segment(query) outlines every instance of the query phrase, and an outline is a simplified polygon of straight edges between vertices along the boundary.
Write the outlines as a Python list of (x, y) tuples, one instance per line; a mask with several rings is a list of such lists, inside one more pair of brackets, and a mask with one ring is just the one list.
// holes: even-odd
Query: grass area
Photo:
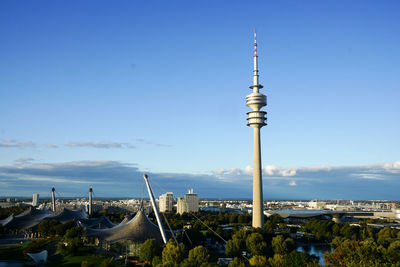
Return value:
[(53, 267), (63, 266), (68, 267), (80, 267), (82, 262), (82, 261), (86, 261), (94, 266), (99, 266), (105, 258), (104, 258), (100, 256), (92, 255), (90, 255), (85, 256), (66, 256), (59, 260), (60, 261), (55, 261), (48, 264), (46, 266)]
[(28, 249), (33, 252), (39, 252), (44, 249), (48, 249), (48, 246), (53, 244), (50, 243), (58, 242), (61, 238), (50, 238), (46, 239), (42, 239), (33, 241), (25, 242), (21, 244), (18, 244), (6, 246), (0, 246), (0, 260), (15, 260), (20, 261), (29, 260), (29, 256), (25, 256), (24, 251), (29, 251)]
[[(40, 240), (25, 242), (21, 244), (18, 244), (6, 246), (0, 246), (0, 260), (23, 261), (28, 261), (31, 259), (23, 253), (31, 248), (34, 252), (45, 249), (49, 251), (53, 250), (55, 251), (57, 244), (62, 238), (50, 238)], [(86, 261), (92, 265), (90, 266), (99, 266), (107, 257), (100, 255), (89, 255), (73, 256), (71, 255), (67, 256), (58, 255), (49, 257), (49, 261), (45, 266), (59, 267), (57, 266), (77, 267), (81, 266), (82, 261)]]
[(27, 260), (27, 258), (23, 253), (24, 250), (28, 247), (30, 242), (24, 242), (26, 243), (13, 245), (7, 246), (1, 246), (0, 249), (0, 260), (13, 260), (22, 261)]

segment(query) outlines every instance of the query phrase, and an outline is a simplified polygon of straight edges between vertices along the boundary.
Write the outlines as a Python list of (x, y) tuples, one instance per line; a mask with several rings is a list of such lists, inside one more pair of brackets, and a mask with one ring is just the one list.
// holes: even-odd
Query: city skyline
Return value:
[[(46, 194), (53, 186), (66, 196), (84, 194), (91, 185), (101, 196), (141, 196), (141, 173), (146, 172), (160, 187), (155, 194), (171, 191), (182, 196), (188, 187), (194, 187), (201, 197), (230, 197), (251, 198), (252, 137), (245, 125), (247, 108), (244, 104), (244, 96), (250, 93), (252, 66), (252, 32), (255, 27), (258, 33), (261, 83), (268, 98), (268, 128), (261, 137), (264, 199), (301, 198), (396, 199), (400, 181), (400, 163), (398, 137), (399, 98), (400, 38), (397, 33), (399, 4), (395, 1), (361, 1), (257, 2), (252, 4), (233, 1), (187, 3), (171, 2), (135, 3), (125, 0), (114, 6), (105, 2), (55, 3), (49, 1), (16, 3), (4, 0), (0, 5), (0, 25), (4, 40), (0, 45), (0, 196)], [(216, 188), (208, 188), (212, 181)]]

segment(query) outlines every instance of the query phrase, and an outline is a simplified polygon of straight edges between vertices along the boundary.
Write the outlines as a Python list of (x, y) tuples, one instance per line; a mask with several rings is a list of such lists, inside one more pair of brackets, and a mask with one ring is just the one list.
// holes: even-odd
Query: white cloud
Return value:
[(135, 138), (137, 139), (133, 139), (137, 142), (143, 144), (149, 145), (153, 145), (159, 147), (172, 147), (172, 145), (159, 143), (155, 143), (144, 139), (142, 138)]
[(13, 139), (6, 138), (1, 140), (3, 140), (3, 142), (8, 143), (16, 143), (17, 141)]
[(242, 173), (241, 169), (237, 168), (231, 168), (228, 173), (230, 175), (241, 175)]
[(295, 176), (297, 172), (296, 171), (295, 169), (283, 169), (279, 171), (279, 175), (285, 177), (291, 176)]
[(331, 171), (333, 167), (327, 165), (323, 165), (306, 167), (281, 167), (273, 165), (266, 165), (263, 170), (265, 175), (270, 176), (279, 176), (286, 177), (295, 176), (300, 172), (314, 172), (327, 171)]
[(268, 176), (272, 176), (275, 175), (277, 170), (278, 170), (278, 167), (274, 165), (268, 165), (264, 167), (264, 170), (265, 174), (270, 175)]
[(355, 174), (351, 174), (351, 176), (364, 179), (375, 180), (387, 180), (387, 178), (383, 175), (379, 174), (367, 173), (353, 173)]
[(332, 167), (328, 165), (314, 165), (316, 166), (303, 167), (298, 168), (298, 170), (311, 171), (309, 172), (316, 171), (314, 172), (321, 171), (328, 171), (332, 170)]
[(2, 139), (2, 142), (0, 142), (0, 147), (9, 148), (32, 148), (36, 147), (36, 144), (30, 141), (26, 142), (19, 142), (15, 140), (11, 139)]
[(108, 182), (99, 182), (93, 181), (77, 180), (69, 179), (54, 177), (49, 177), (31, 176), (33, 177), (25, 176), (20, 176), (16, 179), (24, 181), (50, 182), (53, 183), (66, 183), (85, 184), (111, 184), (111, 182), (107, 183)]
[(250, 175), (254, 174), (253, 173), (253, 167), (249, 165), (247, 165), (244, 169), (244, 173)]
[(383, 168), (386, 170), (396, 173), (400, 172), (400, 161), (396, 161), (396, 162), (387, 163), (383, 164)]
[(67, 144), (66, 145), (66, 146), (71, 147), (87, 147), (104, 149), (117, 148), (131, 148), (129, 149), (135, 148), (134, 146), (128, 143), (112, 142), (71, 142)]
[(221, 168), (217, 169), (214, 173), (218, 175), (221, 175), (225, 173), (225, 169), (224, 168)]
[(46, 144), (45, 146), (48, 148), (58, 148), (58, 146), (54, 144)]
[(280, 167), (273, 165), (268, 165), (264, 167), (264, 174), (268, 176), (279, 176), (286, 177), (295, 176), (297, 173), (296, 168), (292, 167)]
[(25, 158), (20, 158), (14, 161), (18, 164), (20, 164), (29, 163), (33, 161), (34, 161), (34, 159), (29, 157), (23, 157)]
[[(336, 167), (281, 167), (273, 165), (269, 165), (264, 168), (263, 183), (265, 196), (272, 198), (333, 198), (350, 198), (367, 199), (371, 198), (392, 199), (398, 199), (397, 189), (400, 185), (399, 174), (392, 172), (397, 166), (397, 162), (371, 165)], [(0, 194), (7, 195), (23, 192), (28, 195), (44, 187), (51, 187), (54, 183), (65, 192), (72, 194), (81, 194), (86, 184), (97, 184), (96, 189), (98, 193), (107, 196), (141, 196), (143, 186), (142, 171), (134, 164), (129, 164), (117, 161), (103, 160), (105, 161), (83, 161), (56, 163), (17, 164), (10, 166), (0, 166)], [(252, 166), (247, 166), (243, 168), (221, 168), (210, 174), (176, 173), (156, 173), (148, 172), (154, 190), (158, 190), (157, 195), (170, 191), (176, 192), (177, 196), (184, 194), (188, 188), (195, 188), (200, 197), (238, 197), (251, 198), (252, 178)], [(366, 190), (353, 190), (356, 186)], [(29, 162), (28, 158), (18, 160)], [(297, 183), (303, 185), (300, 191)]]

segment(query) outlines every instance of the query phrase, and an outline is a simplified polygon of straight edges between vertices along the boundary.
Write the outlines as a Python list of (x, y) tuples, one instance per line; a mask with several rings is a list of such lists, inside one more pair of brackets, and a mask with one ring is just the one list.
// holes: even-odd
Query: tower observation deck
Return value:
[(253, 201), (252, 224), (253, 228), (263, 228), (264, 224), (263, 209), (263, 196), (262, 183), (261, 160), (260, 130), (266, 124), (266, 116), (267, 112), (261, 110), (261, 108), (267, 105), (266, 96), (258, 91), (264, 87), (259, 83), (258, 64), (256, 33), (254, 30), (254, 55), (253, 59), (254, 63), (253, 74), (253, 84), (249, 87), (254, 91), (246, 97), (246, 105), (252, 109), (252, 111), (247, 112), (247, 125), (253, 128), (254, 134), (254, 155), (253, 178)]

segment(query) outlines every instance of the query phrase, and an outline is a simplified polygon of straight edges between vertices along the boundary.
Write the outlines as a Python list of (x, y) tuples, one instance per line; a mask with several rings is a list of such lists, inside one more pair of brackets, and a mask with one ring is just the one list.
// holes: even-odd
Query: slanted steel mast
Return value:
[(254, 91), (246, 97), (246, 105), (252, 109), (252, 111), (247, 112), (248, 117), (247, 120), (247, 125), (253, 128), (254, 134), (254, 155), (253, 178), (253, 201), (252, 224), (253, 228), (263, 228), (264, 224), (263, 209), (263, 198), (262, 181), (261, 158), (260, 129), (266, 125), (266, 112), (261, 110), (262, 107), (267, 105), (266, 96), (258, 91), (264, 87), (259, 83), (258, 64), (256, 33), (256, 29), (254, 32), (254, 51), (253, 64), (254, 62), (253, 71), (253, 84), (249, 87)]
[(53, 186), (52, 191), (52, 200), (51, 205), (52, 203), (51, 207), (53, 212), (56, 212), (56, 208), (55, 197), (55, 189)]
[(154, 196), (148, 181), (148, 177), (147, 174), (143, 174), (143, 177), (146, 183), (150, 200), (155, 214), (162, 238), (165, 244), (167, 243), (167, 241), (165, 233), (158, 211), (155, 201)]
[(92, 215), (92, 206), (93, 202), (92, 197), (93, 189), (91, 188), (89, 188), (89, 207), (88, 211), (90, 218)]

